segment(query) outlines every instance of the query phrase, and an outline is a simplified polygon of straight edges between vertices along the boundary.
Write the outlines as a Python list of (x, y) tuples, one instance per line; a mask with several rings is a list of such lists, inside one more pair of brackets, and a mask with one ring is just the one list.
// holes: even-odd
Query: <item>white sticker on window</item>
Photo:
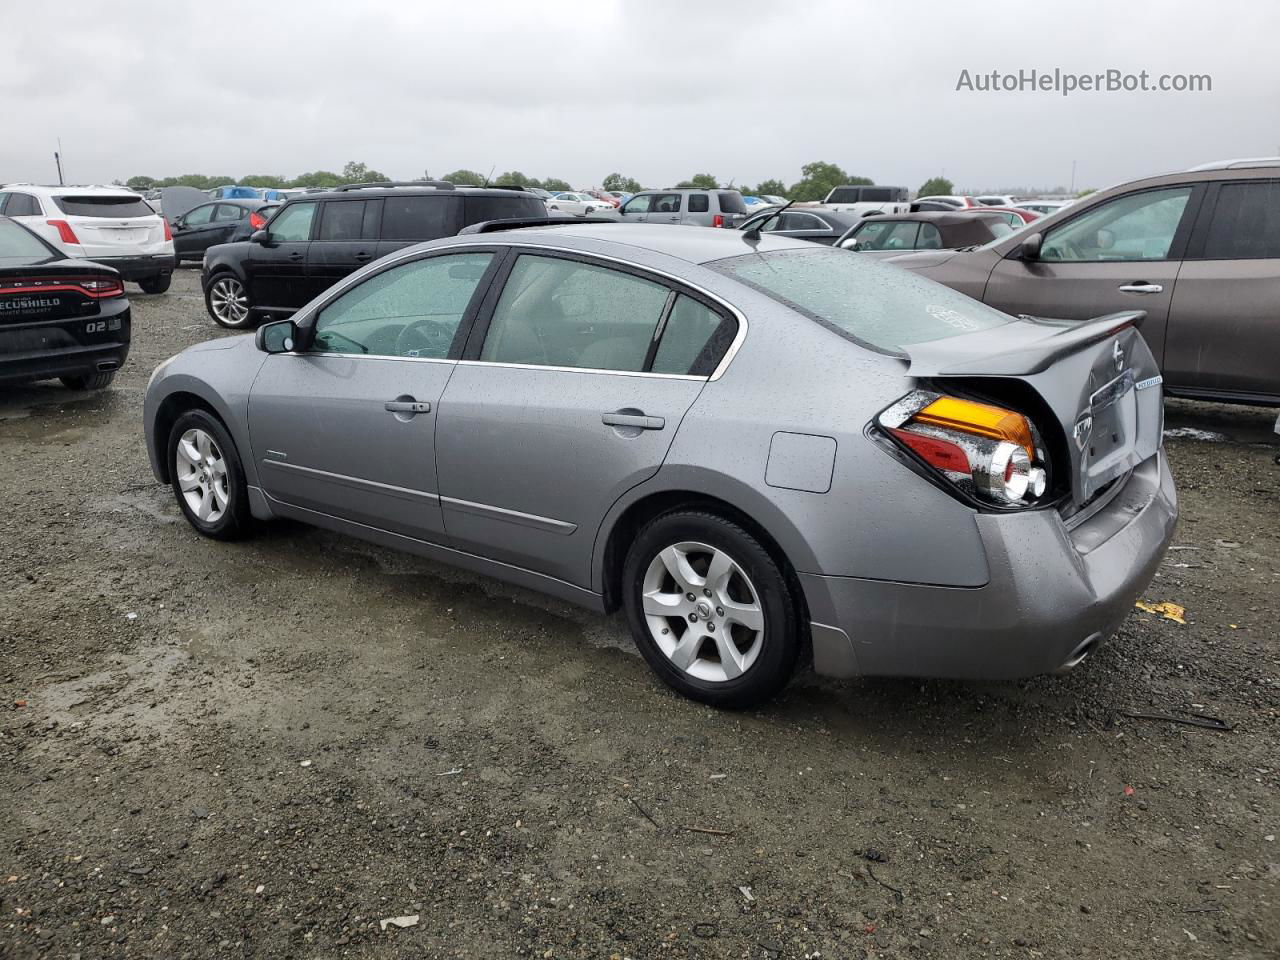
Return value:
[(934, 304), (930, 304), (925, 307), (927, 313), (936, 319), (957, 329), (965, 331), (975, 331), (981, 328), (978, 322), (966, 316), (954, 309)]

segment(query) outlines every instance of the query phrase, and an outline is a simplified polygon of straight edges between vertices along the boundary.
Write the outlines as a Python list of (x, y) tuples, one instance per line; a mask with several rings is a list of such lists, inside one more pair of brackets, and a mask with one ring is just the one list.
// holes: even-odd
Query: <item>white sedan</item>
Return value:
[(553, 215), (573, 215), (584, 216), (594, 214), (607, 214), (616, 210), (610, 204), (585, 193), (573, 192), (561, 192), (553, 195), (545, 201), (548, 211)]

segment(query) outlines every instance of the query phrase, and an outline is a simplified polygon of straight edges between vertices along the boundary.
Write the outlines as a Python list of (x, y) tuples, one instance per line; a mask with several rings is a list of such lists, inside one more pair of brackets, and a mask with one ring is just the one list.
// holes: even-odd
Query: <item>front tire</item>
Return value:
[(175, 422), (168, 438), (167, 453), (172, 485), (179, 506), (189, 523), (202, 535), (216, 539), (233, 540), (248, 534), (251, 518), (248, 505), (248, 489), (241, 461), (231, 438), (222, 423), (206, 411), (197, 409), (182, 414)]
[(251, 304), (248, 293), (243, 284), (234, 274), (223, 273), (216, 276), (205, 292), (206, 306), (209, 313), (216, 323), (228, 329), (244, 329), (250, 326), (252, 322)]
[(678, 510), (657, 517), (639, 532), (625, 559), (622, 578), (623, 600), (629, 625), (640, 652), (662, 680), (682, 695), (722, 708), (749, 708), (769, 701), (786, 685), (796, 668), (802, 644), (799, 605), (780, 566), (758, 539), (738, 524), (719, 515), (699, 510)]
[(75, 376), (64, 376), (59, 379), (65, 387), (75, 390), (96, 390), (105, 388), (113, 381), (116, 371), (109, 371)]
[(148, 294), (158, 294), (166, 292), (171, 286), (172, 278), (172, 274), (164, 274), (148, 278), (138, 281), (141, 289)]

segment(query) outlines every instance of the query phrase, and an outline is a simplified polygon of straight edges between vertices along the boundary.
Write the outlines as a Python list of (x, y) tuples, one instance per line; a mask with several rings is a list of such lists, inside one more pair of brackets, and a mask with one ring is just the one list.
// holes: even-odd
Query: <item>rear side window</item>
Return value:
[(700, 213), (709, 211), (709, 197), (705, 194), (690, 194), (688, 197), (688, 211), (692, 213)]
[(840, 187), (834, 189), (830, 192), (826, 202), (835, 203), (856, 203), (861, 201), (861, 187)]
[(654, 373), (710, 375), (735, 335), (737, 328), (736, 321), (727, 319), (691, 297), (682, 294), (677, 297), (661, 333), (661, 338), (650, 369)]
[(714, 262), (708, 265), (860, 344), (882, 352), (900, 354), (905, 345), (948, 338), (1000, 326), (1013, 321), (1011, 317), (930, 280), (872, 259), (824, 247), (812, 250), (785, 250), (739, 256)]
[(213, 220), (220, 222), (237, 221), (244, 218), (247, 214), (247, 210), (243, 207), (230, 204), (221, 204), (218, 207)]
[(464, 225), (500, 219), (529, 219), (544, 218), (548, 216), (547, 209), (544, 203), (535, 197), (513, 196), (468, 196), (463, 199), (464, 209)]
[(39, 205), (33, 196), (21, 193), (14, 193), (9, 195), (8, 201), (3, 210), (5, 216), (13, 217), (22, 216), (38, 216), (42, 214)]
[(1209, 225), (1203, 256), (1208, 259), (1280, 259), (1280, 181), (1224, 183), (1219, 190), (1216, 205)]
[(460, 218), (460, 198), (447, 196), (403, 196), (394, 195), (384, 198), (381, 238), (387, 240), (425, 241), (455, 234), (461, 229)]
[(72, 216), (112, 218), (131, 218), (155, 216), (155, 212), (141, 197), (129, 195), (103, 196), (79, 196), (70, 195), (54, 197), (54, 201), (65, 214)]
[(350, 241), (360, 239), (365, 209), (365, 201), (352, 200), (326, 201), (317, 239), (323, 241)]
[(651, 196), (649, 212), (658, 213), (679, 213), (681, 209), (681, 194), (669, 193), (671, 194), (655, 194)]
[(748, 211), (741, 194), (735, 191), (729, 192), (721, 192), (717, 194), (720, 209), (721, 213), (740, 214), (747, 213)]

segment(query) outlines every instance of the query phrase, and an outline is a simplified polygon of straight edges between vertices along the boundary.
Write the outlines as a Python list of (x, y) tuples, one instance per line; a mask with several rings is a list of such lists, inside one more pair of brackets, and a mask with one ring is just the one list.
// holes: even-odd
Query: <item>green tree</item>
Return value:
[(767, 195), (780, 196), (786, 196), (787, 192), (787, 187), (782, 181), (775, 179), (770, 179), (759, 183), (752, 193), (757, 196)]
[(602, 181), (602, 190), (607, 191), (618, 191), (630, 193), (636, 193), (642, 190), (641, 184), (633, 178), (625, 177), (619, 173), (611, 173)]
[(442, 179), (457, 185), (470, 186), (479, 186), (484, 184), (485, 180), (484, 176), (477, 172), (465, 169), (460, 169), (445, 175)]
[(385, 181), (389, 181), (389, 177), (375, 170), (370, 169), (364, 162), (350, 161), (344, 165), (342, 173), (343, 181), (349, 183), (363, 183)]
[(542, 188), (553, 193), (573, 190), (572, 186), (569, 182), (562, 179), (553, 178), (545, 178), (542, 182)]
[(154, 189), (158, 182), (154, 178), (146, 176), (135, 176), (128, 179), (125, 184), (128, 188), (137, 191), (144, 191)]
[(932, 196), (941, 195), (946, 196), (954, 193), (954, 185), (952, 181), (942, 176), (938, 176), (928, 179), (919, 189), (916, 196)]
[(286, 180), (283, 176), (277, 175), (248, 175), (241, 178), (238, 182), (243, 185), (262, 188), (278, 189), (284, 186)]
[(704, 173), (694, 175), (692, 178), (677, 183), (673, 189), (699, 189), (706, 190), (717, 189), (719, 186), (719, 181), (713, 175)]
[(802, 179), (791, 187), (785, 196), (797, 202), (822, 201), (833, 188), (843, 185), (873, 185), (874, 181), (869, 178), (850, 175), (837, 165), (827, 162), (815, 161), (801, 167)]
[(290, 181), (289, 186), (296, 187), (317, 187), (324, 188), (335, 187), (349, 181), (331, 171), (319, 170), (302, 174)]
[(540, 181), (535, 178), (528, 177), (519, 171), (508, 171), (500, 175), (493, 183), (502, 186), (512, 186), (541, 187)]

